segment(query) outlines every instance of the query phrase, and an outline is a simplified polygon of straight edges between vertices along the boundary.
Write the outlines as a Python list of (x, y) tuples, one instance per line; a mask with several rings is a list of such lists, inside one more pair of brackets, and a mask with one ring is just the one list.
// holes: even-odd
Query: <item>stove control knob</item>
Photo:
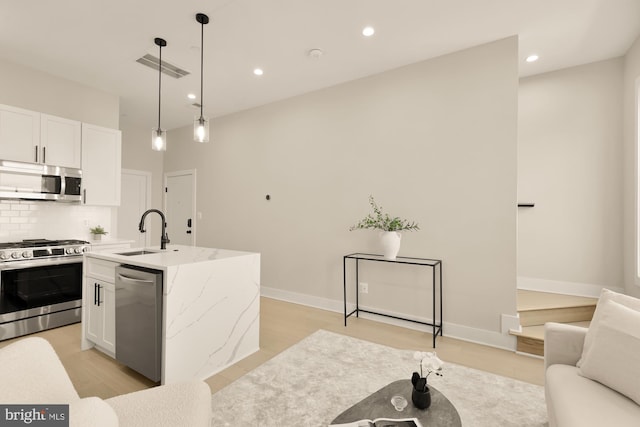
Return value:
[(6, 260), (8, 257), (9, 256), (5, 253), (4, 252), (0, 253), (0, 259), (2, 260)]
[(65, 254), (72, 254), (73, 252), (73, 248), (67, 248), (65, 252), (67, 253)]
[(11, 255), (12, 258), (14, 259), (18, 259), (20, 256), (21, 255), (17, 252), (13, 252)]
[(78, 254), (82, 253), (82, 249), (79, 247), (78, 247), (74, 249), (75, 253)]
[(31, 254), (30, 252), (26, 251), (25, 251), (22, 253), (22, 257), (25, 258), (30, 258)]

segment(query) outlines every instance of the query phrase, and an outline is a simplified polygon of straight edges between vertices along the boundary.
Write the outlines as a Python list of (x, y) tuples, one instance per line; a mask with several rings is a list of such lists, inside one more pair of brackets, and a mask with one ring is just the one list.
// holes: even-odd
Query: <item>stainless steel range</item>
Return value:
[(82, 254), (91, 248), (89, 242), (78, 240), (57, 240), (34, 239), (8, 243), (0, 243), (0, 341), (81, 321), (82, 273)]

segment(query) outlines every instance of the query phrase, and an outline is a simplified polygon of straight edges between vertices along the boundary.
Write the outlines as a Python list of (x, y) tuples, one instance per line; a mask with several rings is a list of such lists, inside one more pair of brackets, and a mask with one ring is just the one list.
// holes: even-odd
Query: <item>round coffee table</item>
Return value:
[[(364, 419), (389, 418), (395, 419), (406, 418), (417, 418), (424, 426), (453, 427), (461, 427), (461, 419), (456, 409), (448, 399), (430, 384), (431, 405), (426, 411), (414, 407), (411, 399), (412, 385), (409, 379), (396, 381), (382, 388), (345, 411), (333, 420), (332, 424), (348, 423)], [(391, 398), (395, 395), (399, 395), (407, 399), (408, 405), (402, 412), (396, 411), (391, 402)]]

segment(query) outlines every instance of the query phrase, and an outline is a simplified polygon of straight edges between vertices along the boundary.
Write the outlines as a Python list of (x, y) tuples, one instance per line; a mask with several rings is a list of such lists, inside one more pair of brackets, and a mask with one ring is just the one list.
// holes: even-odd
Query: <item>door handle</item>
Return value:
[(187, 221), (187, 227), (191, 228), (192, 226), (192, 220), (190, 217)]
[(100, 296), (100, 290), (102, 286), (98, 284), (97, 287), (97, 304), (99, 307), (101, 303)]
[(94, 305), (97, 305), (98, 298), (97, 291), (97, 283), (94, 282)]
[(191, 230), (187, 230), (186, 233), (187, 234), (192, 234), (192, 231)]
[(37, 146), (35, 146), (35, 163), (39, 162), (38, 161), (38, 151), (39, 147)]
[(152, 280), (138, 279), (125, 276), (121, 274), (118, 274), (118, 279), (123, 282), (127, 283), (136, 284), (141, 284), (154, 285), (156, 281)]
[(42, 162), (45, 163), (46, 163), (46, 147), (43, 147), (43, 158)]

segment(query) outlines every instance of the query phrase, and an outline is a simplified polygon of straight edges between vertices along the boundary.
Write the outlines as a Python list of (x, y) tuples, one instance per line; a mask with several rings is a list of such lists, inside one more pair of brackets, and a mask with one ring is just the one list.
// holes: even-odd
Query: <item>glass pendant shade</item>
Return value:
[(209, 142), (209, 119), (203, 116), (203, 110), (203, 71), (204, 39), (204, 25), (209, 24), (209, 19), (207, 15), (200, 13), (196, 14), (196, 20), (201, 26), (201, 40), (200, 51), (201, 55), (200, 62), (200, 75), (201, 79), (200, 94), (200, 115), (194, 119), (194, 141), (200, 143), (205, 143)]
[(198, 116), (194, 121), (194, 141), (201, 143), (205, 143), (209, 142), (209, 121), (206, 117)]
[(153, 129), (152, 134), (152, 150), (157, 151), (166, 151), (167, 146), (166, 135), (166, 130), (160, 129)]
[(162, 47), (166, 47), (167, 43), (163, 38), (155, 38), (154, 41), (159, 48), (158, 73), (158, 125), (152, 132), (152, 150), (157, 151), (166, 151), (167, 148), (166, 131), (161, 128), (161, 93), (162, 71)]

